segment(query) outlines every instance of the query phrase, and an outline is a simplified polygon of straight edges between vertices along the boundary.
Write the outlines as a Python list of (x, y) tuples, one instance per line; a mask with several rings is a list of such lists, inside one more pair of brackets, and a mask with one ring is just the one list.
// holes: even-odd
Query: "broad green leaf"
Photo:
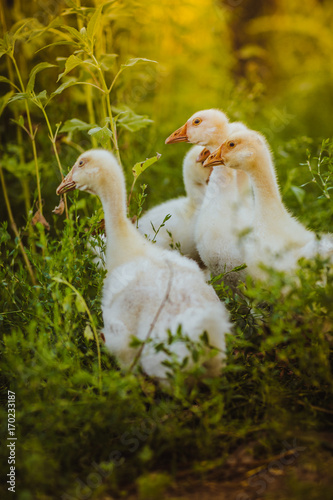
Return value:
[(0, 98), (0, 116), (1, 116), (5, 108), (13, 94), (13, 91), (11, 91), (1, 97)]
[(12, 86), (16, 88), (19, 92), (19, 88), (12, 82), (8, 78), (1, 76), (0, 77), (0, 82), (7, 83)]
[(0, 57), (1, 57), (5, 54), (12, 52), (14, 50), (14, 46), (15, 42), (12, 34), (10, 33), (5, 33), (4, 38), (0, 40)]
[(328, 194), (324, 194), (318, 197), (318, 199), (330, 199), (330, 195), (327, 193)]
[(88, 340), (94, 340), (94, 337), (93, 332), (90, 326), (88, 325), (86, 325), (84, 332), (84, 337)]
[(157, 153), (154, 157), (144, 160), (146, 161), (136, 163), (132, 169), (133, 175), (136, 180), (148, 167), (149, 167), (157, 161), (158, 161), (161, 156), (161, 154)]
[(133, 348), (137, 348), (142, 346), (144, 343), (145, 342), (141, 340), (134, 336), (132, 336), (129, 345), (129, 347)]
[(93, 39), (98, 29), (100, 29), (101, 14), (102, 14), (103, 5), (102, 5), (97, 8), (92, 16), (89, 21), (87, 27), (87, 35), (89, 40), (93, 41)]
[(25, 18), (19, 21), (15, 24), (16, 30), (9, 35), (11, 35), (12, 43), (12, 44), (13, 49), (16, 41), (17, 40), (26, 40), (29, 36), (31, 32), (32, 28), (40, 27), (40, 24), (37, 19), (32, 17), (33, 18)]
[(156, 61), (144, 58), (131, 58), (125, 63), (120, 66), (123, 67), (128, 67), (133, 66), (138, 63), (141, 62), (147, 62), (154, 63), (158, 64), (158, 62)]
[(11, 121), (19, 126), (25, 130), (25, 126), (24, 119), (22, 115), (20, 115), (18, 120), (12, 119), (11, 120)]
[(118, 107), (112, 107), (112, 110), (118, 115), (115, 117), (118, 127), (123, 128), (131, 132), (134, 132), (143, 128), (154, 122), (145, 115), (137, 115), (133, 110), (126, 106), (122, 106)]
[(37, 64), (31, 71), (29, 76), (29, 80), (26, 88), (26, 92), (29, 94), (34, 90), (35, 80), (37, 74), (41, 71), (48, 68), (55, 67), (55, 65), (45, 62), (44, 62)]
[(36, 98), (40, 100), (47, 99), (47, 92), (48, 91), (45, 90), (41, 91), (37, 96), (36, 94)]
[(6, 45), (3, 39), (1, 39), (0, 42), (0, 58), (4, 55), (9, 52), (9, 48)]
[(88, 134), (96, 138), (96, 139), (100, 144), (103, 148), (107, 148), (109, 144), (109, 141), (112, 136), (112, 132), (111, 131), (106, 124), (103, 128), (99, 127), (95, 127), (89, 130)]
[(70, 312), (72, 308), (72, 303), (73, 297), (71, 294), (67, 294), (64, 298), (63, 296), (62, 305), (63, 311), (66, 312), (66, 311)]
[(42, 47), (35, 52), (36, 54), (41, 51), (45, 49), (53, 46), (64, 45), (69, 45), (73, 46), (74, 45), (79, 46), (72, 41), (60, 41), (52, 43), (51, 43)]
[(76, 295), (75, 304), (76, 304), (76, 308), (78, 312), (83, 313), (86, 311), (84, 299), (79, 295)]
[(242, 264), (233, 268), (231, 272), (237, 272), (243, 270), (247, 268), (247, 266), (244, 262), (244, 264)]
[(52, 91), (51, 97), (55, 96), (60, 94), (66, 89), (77, 84), (77, 78), (73, 77), (72, 77), (58, 87), (53, 93)]
[(83, 7), (77, 8), (73, 1), (72, 3), (68, 0), (66, 2), (68, 5), (72, 4), (72, 7), (66, 9), (61, 12), (61, 16), (65, 17), (64, 16), (76, 14), (76, 15), (89, 12), (89, 10), (94, 10), (92, 9), (87, 7)]
[(305, 190), (297, 186), (291, 186), (291, 191), (293, 192), (297, 199), (300, 204), (302, 205), (306, 194)]
[(209, 339), (206, 331), (204, 331), (202, 335), (200, 337), (201, 340), (203, 341), (204, 345), (208, 346), (209, 344)]
[(118, 56), (117, 54), (105, 54), (100, 57), (100, 64), (103, 70), (107, 71), (113, 69), (114, 64), (115, 60)]
[(134, 132), (146, 127), (147, 126), (153, 123), (153, 120), (149, 119), (146, 115), (135, 115), (131, 118), (120, 118), (117, 122), (120, 128), (123, 128), (131, 132)]
[(12, 97), (10, 98), (8, 102), (10, 103), (13, 102), (20, 100), (27, 99), (31, 98), (30, 97), (27, 93), (17, 93)]
[(60, 131), (61, 133), (74, 131), (77, 130), (86, 130), (91, 129), (92, 125), (85, 122), (76, 118), (72, 118), (74, 119), (67, 120), (61, 128)]
[(86, 40), (84, 35), (83, 35), (76, 29), (72, 27), (65, 25), (63, 25), (62, 28), (69, 32), (72, 36), (84, 44), (85, 44)]
[(60, 74), (59, 75), (57, 81), (57, 82), (63, 77), (71, 71), (76, 67), (82, 64), (83, 64), (84, 61), (80, 58), (73, 54), (66, 60), (65, 68), (64, 72)]
[[(54, 30), (55, 28), (62, 27), (64, 23), (62, 18), (59, 16), (55, 18), (54, 18), (47, 26), (41, 25), (41, 29), (34, 29), (30, 34), (28, 40), (29, 41), (37, 37), (39, 37), (52, 29)], [(46, 48), (46, 46), (43, 46), (42, 48), (36, 51), (36, 53)], [(56, 32), (60, 33), (59, 31)]]

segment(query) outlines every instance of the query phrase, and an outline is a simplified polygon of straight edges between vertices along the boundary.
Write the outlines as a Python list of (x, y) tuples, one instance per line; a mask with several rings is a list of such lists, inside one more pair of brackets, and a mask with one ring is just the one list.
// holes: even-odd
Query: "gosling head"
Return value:
[(208, 147), (216, 147), (216, 143), (222, 142), (227, 134), (228, 128), (228, 118), (222, 111), (215, 109), (210, 109), (197, 112), (189, 118), (185, 124), (174, 132), (166, 139), (165, 143), (168, 144), (179, 142), (188, 142)]
[(90, 150), (80, 155), (71, 170), (63, 180), (56, 190), (57, 194), (59, 195), (69, 191), (77, 189), (94, 194), (100, 193), (103, 188), (106, 176), (110, 177), (116, 171), (121, 170), (113, 154), (108, 151), (100, 149), (96, 149), (94, 150)]
[(206, 159), (204, 163), (204, 167), (212, 167), (216, 165), (222, 165), (236, 169), (241, 169), (250, 173), (256, 166), (258, 155), (268, 148), (265, 138), (259, 133), (249, 130), (241, 130), (230, 135), (225, 142)]

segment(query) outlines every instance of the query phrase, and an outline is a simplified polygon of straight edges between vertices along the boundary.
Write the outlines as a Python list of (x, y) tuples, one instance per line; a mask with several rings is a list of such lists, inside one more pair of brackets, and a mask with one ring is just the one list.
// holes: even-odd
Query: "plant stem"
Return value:
[[(26, 212), (27, 216), (29, 215), (30, 205), (30, 199), (29, 192), (27, 184), (26, 179), (21, 180), (24, 196)], [(17, 141), (19, 145), (20, 159), (21, 164), (25, 163), (23, 146), (22, 131), (20, 127), (17, 127)], [(14, 74), (13, 69), (11, 63), (11, 59), (7, 57), (6, 62), (9, 78), (15, 91), (17, 89), (14, 83)], [(7, 31), (7, 27), (5, 15), (3, 9), (2, 2), (0, 5), (0, 20), (3, 27), (3, 35)], [(14, 115), (16, 122), (18, 119), (18, 111), (14, 106)]]
[(0, 165), (0, 175), (1, 183), (4, 195), (5, 202), (10, 222), (13, 231), (18, 240), (19, 246), (24, 260), (28, 271), (32, 281), (33, 285), (36, 286), (37, 284), (33, 271), (33, 270), (24, 247), (21, 238), (16, 224), (13, 216), (7, 191), (5, 180), (3, 174), (2, 168)]
[[(83, 24), (82, 20), (79, 15), (77, 15), (77, 19), (78, 29), (81, 30), (83, 26)], [(76, 0), (76, 5), (77, 9), (81, 9), (81, 2), (80, 0)]]
[(135, 184), (136, 183), (137, 177), (134, 176), (133, 182), (131, 186), (130, 191), (127, 202), (127, 216), (129, 216), (130, 205), (131, 199), (133, 192)]
[[(48, 128), (50, 141), (51, 141), (53, 149), (61, 176), (62, 181), (64, 177), (62, 172), (62, 168), (61, 164), (56, 145), (56, 140), (60, 124), (57, 127), (55, 134), (53, 134), (52, 128), (46, 112), (44, 107), (41, 103), (40, 105), (40, 109), (41, 109), (45, 119)], [(68, 212), (67, 197), (64, 193), (65, 211), (66, 215), (66, 219), (68, 219)]]
[(118, 144), (116, 126), (113, 119), (110, 96), (110, 91), (107, 86), (106, 83), (103, 72), (94, 54), (90, 54), (93, 58), (100, 76), (103, 90), (105, 94), (105, 100), (106, 100), (108, 116), (110, 121), (110, 125), (112, 133), (112, 140), (118, 161), (121, 166), (121, 162)]
[[(21, 181), (24, 197), (27, 219), (29, 219), (30, 205), (30, 200), (29, 183), (27, 177), (22, 177)], [(24, 146), (23, 144), (22, 129), (18, 126), (16, 128), (16, 132), (17, 142), (19, 146), (19, 158), (21, 165), (25, 164)], [(9, 78), (15, 90), (14, 81), (14, 73), (10, 58), (6, 57)], [(31, 246), (33, 253), (36, 253), (36, 247), (35, 242), (33, 238), (33, 230), (31, 224), (28, 224), (28, 230), (30, 241)], [(3, 23), (4, 29), (6, 32), (5, 18), (2, 9), (2, 3), (0, 9), (1, 16), (3, 19)], [(14, 116), (16, 121), (18, 121), (19, 115), (17, 110), (14, 106)]]
[[(42, 201), (40, 183), (39, 169), (37, 151), (35, 139), (35, 134), (32, 125), (30, 112), (27, 100), (25, 100), (25, 107), (27, 116), (29, 131), (29, 135), (31, 140), (34, 160), (36, 173), (36, 177), (38, 196), (38, 208), (42, 216)], [(25, 93), (25, 88), (21, 76), (20, 72), (13, 54), (11, 57), (18, 77), (21, 88), (23, 93)]]
[[(92, 88), (89, 86), (85, 86), (85, 92), (87, 100), (87, 107), (89, 119), (89, 122), (92, 124), (96, 123), (95, 113), (93, 104), (92, 93)], [(96, 148), (98, 145), (96, 138), (92, 135), (91, 138), (93, 148)]]
[(111, 129), (113, 137), (113, 141), (116, 153), (117, 158), (120, 165), (121, 165), (120, 153), (119, 150), (117, 137), (117, 133), (116, 126), (113, 120), (112, 110), (111, 106), (110, 93), (108, 92), (106, 96), (108, 111), (110, 122)]

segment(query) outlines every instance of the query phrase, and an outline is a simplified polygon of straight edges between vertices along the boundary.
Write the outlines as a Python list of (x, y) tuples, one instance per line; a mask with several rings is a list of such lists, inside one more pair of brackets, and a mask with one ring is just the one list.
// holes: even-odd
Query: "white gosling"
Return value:
[[(213, 274), (217, 275), (223, 272), (229, 272), (234, 268), (244, 263), (244, 255), (242, 247), (242, 235), (252, 227), (253, 211), (253, 199), (248, 175), (242, 171), (225, 168), (213, 168), (202, 204), (197, 219), (195, 234), (195, 240), (198, 251), (203, 262)], [(167, 138), (166, 143), (188, 141), (205, 146), (208, 150), (212, 151), (218, 147), (233, 130), (247, 130), (246, 126), (239, 122), (230, 123), (226, 115), (218, 110), (212, 109), (196, 112), (184, 125)], [(244, 274), (228, 275), (228, 282), (232, 284), (238, 280)]]
[(251, 179), (254, 191), (255, 202), (254, 225), (252, 232), (245, 241), (245, 255), (248, 271), (253, 277), (264, 280), (268, 277), (259, 264), (287, 272), (292, 272), (297, 266), (298, 260), (302, 257), (311, 258), (318, 254), (333, 261), (333, 235), (324, 235), (319, 241), (313, 232), (307, 229), (288, 212), (282, 201), (275, 170), (270, 150), (265, 138), (259, 133), (248, 130), (231, 133), (227, 139), (205, 162), (205, 166), (223, 165), (218, 168), (242, 169), (247, 172)]
[[(212, 287), (205, 283), (204, 276), (196, 263), (175, 252), (162, 249), (148, 241), (136, 229), (126, 216), (126, 193), (124, 176), (121, 168), (112, 154), (104, 150), (90, 150), (79, 157), (72, 169), (57, 189), (58, 194), (74, 189), (84, 190), (99, 196), (103, 205), (107, 238), (106, 263), (108, 272), (104, 285), (102, 303), (104, 326), (103, 331), (107, 348), (116, 356), (123, 368), (131, 367), (140, 349), (129, 345), (134, 336), (145, 342), (149, 335), (150, 342), (145, 344), (138, 361), (145, 373), (163, 380), (167, 378), (167, 368), (161, 363), (169, 357), (165, 352), (155, 352), (153, 342), (165, 342), (168, 338), (167, 329), (174, 334), (181, 324), (183, 334), (188, 336), (192, 341), (198, 341), (203, 331), (207, 332), (209, 343), (220, 351), (213, 359), (207, 352), (207, 358), (203, 363), (208, 376), (216, 376), (220, 373), (225, 355), (225, 333), (230, 332), (230, 325), (227, 311), (216, 295)], [(167, 346), (180, 362), (189, 357), (188, 369), (193, 365), (191, 356), (184, 342), (179, 341)]]
[[(138, 224), (138, 228), (141, 233), (147, 236), (150, 241), (155, 240), (157, 245), (166, 249), (170, 249), (170, 245), (180, 244), (180, 250), (182, 254), (195, 260), (200, 263), (200, 258), (195, 244), (194, 233), (197, 215), (205, 193), (209, 176), (209, 169), (203, 167), (201, 161), (198, 161), (198, 157), (202, 152), (202, 147), (198, 146), (194, 146), (189, 151), (185, 157), (183, 163), (183, 176), (186, 193), (186, 196), (184, 196), (169, 200), (151, 209), (140, 218)], [(172, 217), (166, 221), (165, 226), (159, 228), (168, 214)], [(156, 231), (160, 228), (156, 237), (152, 226), (153, 225)]]

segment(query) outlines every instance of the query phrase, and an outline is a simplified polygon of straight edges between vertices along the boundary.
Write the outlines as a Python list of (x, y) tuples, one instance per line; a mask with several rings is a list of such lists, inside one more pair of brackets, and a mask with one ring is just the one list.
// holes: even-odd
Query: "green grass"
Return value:
[[(246, 74), (238, 76), (235, 55), (231, 50), (232, 30), (241, 21), (230, 10), (202, 3), (191, 15), (207, 14), (213, 28), (196, 44), (175, 14), (155, 1), (150, 14), (145, 3), (105, 4), (102, 10), (94, 3), (58, 2), (54, 13), (33, 15), (22, 1), (15, 2), (16, 8), (0, 12), (11, 34), (3, 33), (0, 46), (1, 86), (1, 187), (5, 197), (0, 203), (2, 223), (0, 227), (1, 277), (0, 342), (1, 436), (7, 440), (7, 390), (16, 392), (16, 449), (17, 495), (18, 500), (123, 497), (136, 493), (141, 500), (159, 499), (182, 478), (203, 483), (216, 474), (222, 482), (235, 477), (240, 491), (242, 463), (237, 450), (249, 446), (252, 464), (268, 463), (285, 448), (285, 442), (305, 448), (315, 457), (331, 459), (331, 451), (323, 436), (332, 436), (332, 398), (333, 270), (323, 261), (302, 262), (296, 283), (285, 275), (270, 270), (266, 285), (247, 281), (236, 295), (216, 280), (214, 287), (230, 312), (234, 333), (227, 338), (228, 357), (221, 377), (201, 380), (196, 374), (190, 387), (177, 363), (171, 364), (172, 390), (162, 388), (139, 371), (124, 374), (102, 344), (97, 346), (95, 333), (102, 329), (101, 300), (104, 272), (95, 262), (88, 243), (103, 214), (98, 199), (82, 193), (69, 194), (67, 212), (60, 216), (51, 213), (58, 200), (54, 190), (81, 150), (102, 145), (121, 157), (129, 191), (134, 180), (132, 169), (135, 164), (162, 152), (162, 158), (145, 170), (135, 184), (130, 209), (131, 215), (183, 192), (180, 166), (188, 145), (164, 146), (164, 139), (197, 109), (214, 106), (226, 109), (233, 119), (242, 119), (253, 128), (266, 132), (274, 153), (284, 203), (302, 222), (316, 231), (330, 232), (333, 214), (332, 181), (331, 96), (324, 83), (330, 81), (326, 57), (317, 53), (308, 57), (326, 74), (323, 83), (310, 73), (297, 74), (288, 89), (281, 83), (300, 56), (301, 38), (294, 38), (290, 60), (283, 55), (276, 34), (269, 37), (271, 50), (280, 64), (264, 81), (256, 54)], [(284, 485), (290, 500), (304, 499), (304, 485), (295, 472)], [(8, 474), (8, 449), (1, 443), (1, 472)], [(42, 212), (50, 227), (30, 224), (36, 211)], [(327, 498), (326, 482), (319, 489), (309, 486), (313, 498)], [(305, 98), (316, 90), (321, 93), (321, 107)], [(160, 8), (169, 21), (161, 25), (153, 21)], [(9, 496), (5, 480), (1, 480), (2, 498)], [(318, 5), (312, 23), (320, 20), (322, 9)], [(321, 137), (317, 137), (312, 125), (320, 123)], [(271, 493), (272, 498), (281, 499), (283, 490)], [(160, 64), (135, 59), (140, 57), (158, 60)], [(61, 21), (44, 28), (58, 15)], [(156, 41), (165, 41), (160, 50)], [(271, 86), (273, 76), (280, 78)], [(327, 20), (331, 11), (326, 4)]]
[[(228, 289), (218, 286), (218, 292), (229, 308), (234, 322), (234, 334), (228, 337), (228, 361), (221, 378), (199, 381), (189, 388), (180, 370), (175, 367), (171, 392), (161, 388), (138, 372), (134, 374), (120, 373), (116, 363), (101, 344), (101, 387), (95, 339), (85, 337), (86, 326), (91, 326), (88, 315), (72, 289), (54, 279), (60, 276), (71, 284), (85, 299), (97, 328), (101, 328), (100, 301), (104, 272), (98, 269), (86, 247), (89, 235), (84, 229), (87, 220), (81, 218), (79, 223), (70, 220), (56, 238), (47, 237), (47, 254), (36, 254), (33, 261), (38, 286), (30, 285), (26, 270), (17, 257), (18, 249), (7, 251), (7, 266), (2, 266), (1, 363), (2, 406), (1, 411), (2, 433), (6, 435), (6, 409), (7, 389), (16, 392), (17, 466), (19, 473), (18, 498), (66, 498), (58, 494), (67, 492), (77, 499), (81, 483), (103, 483), (92, 492), (97, 497), (103, 491), (117, 493), (139, 479), (140, 489), (148, 472), (161, 471), (172, 476), (184, 468), (199, 472), (202, 476), (222, 465), (236, 447), (250, 440), (256, 442), (255, 456), (262, 457), (280, 451), (282, 441), (297, 437), (300, 446), (309, 431), (331, 431), (332, 422), (332, 335), (333, 314), (331, 299), (333, 292), (333, 274), (323, 262), (305, 263), (299, 272), (299, 284), (294, 286), (286, 276), (272, 272), (267, 287), (247, 283), (242, 289), (242, 297), (234, 297)], [(3, 248), (9, 245), (8, 232), (2, 231)], [(280, 293), (288, 283), (290, 287), (286, 295)], [(44, 239), (44, 230), (40, 226), (41, 238), (37, 243)]]

